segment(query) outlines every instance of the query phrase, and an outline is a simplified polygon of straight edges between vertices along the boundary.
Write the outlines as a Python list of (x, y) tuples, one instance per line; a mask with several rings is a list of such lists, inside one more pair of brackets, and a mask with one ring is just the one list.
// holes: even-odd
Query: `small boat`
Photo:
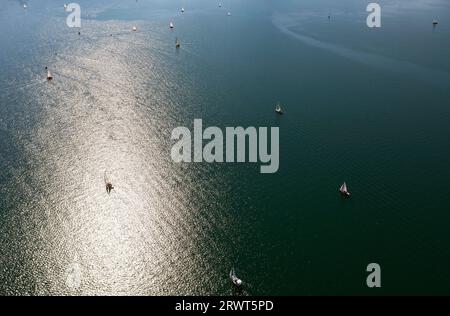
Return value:
[(23, 4), (23, 8), (26, 9), (27, 9), (27, 5), (25, 4)]
[(439, 23), (438, 22), (437, 20), (433, 20), (433, 23), (432, 21), (433, 26), (435, 26)]
[(67, 9), (68, 5), (66, 4), (64, 4), (64, 9)]
[(229, 12), (228, 11), (227, 16), (231, 16), (231, 13)]
[(109, 194), (114, 188), (112, 184), (109, 180), (106, 175), (106, 170), (104, 173), (104, 180), (107, 193)]
[(170, 21), (169, 26), (172, 30), (174, 27), (174, 26), (173, 22), (171, 22)]
[(275, 112), (281, 115), (283, 114), (283, 111), (279, 102), (278, 102), (275, 109)]
[(341, 194), (347, 197), (351, 196), (350, 195), (349, 191), (348, 190), (346, 183), (344, 182), (341, 186), (339, 190)]
[(222, 7), (222, 4), (220, 2), (218, 6), (221, 7)]
[(177, 37), (175, 44), (176, 48), (180, 48), (181, 45)]
[(235, 273), (234, 268), (232, 268), (230, 272), (230, 279), (232, 283), (236, 286), (238, 286), (238, 287), (242, 285), (242, 280), (237, 277)]
[(137, 31), (137, 27), (135, 26), (134, 25), (132, 29), (134, 32)]
[(47, 69), (47, 80), (49, 81), (53, 79), (53, 77), (50, 71), (50, 70)]
[(108, 194), (110, 193), (112, 189), (114, 189), (113, 185), (109, 182), (107, 182), (106, 185), (106, 190)]
[(184, 13), (185, 11), (184, 7), (183, 9), (182, 7), (181, 12)]

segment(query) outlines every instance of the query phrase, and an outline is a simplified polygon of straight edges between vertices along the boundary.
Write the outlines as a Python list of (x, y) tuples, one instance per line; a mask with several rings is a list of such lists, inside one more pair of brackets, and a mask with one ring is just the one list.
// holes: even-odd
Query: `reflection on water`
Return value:
[[(203, 293), (214, 292), (224, 281), (212, 283), (208, 287), (194, 280), (202, 280), (203, 271), (214, 270), (213, 262), (230, 260), (222, 257), (223, 247), (207, 237), (212, 225), (229, 226), (226, 213), (213, 219), (198, 211), (207, 206), (216, 193), (213, 185), (209, 188), (197, 184), (192, 168), (173, 164), (170, 159), (170, 132), (178, 124), (180, 115), (185, 112), (186, 100), (191, 100), (198, 88), (185, 71), (179, 71), (180, 56), (176, 55), (172, 42), (162, 38), (174, 36), (151, 22), (142, 24), (139, 32), (132, 33), (128, 23), (120, 22), (101, 23), (91, 20), (83, 22), (81, 33), (55, 31), (50, 22), (37, 32), (36, 44), (52, 47), (42, 56), (33, 56), (38, 67), (49, 65), (55, 80), (46, 83), (42, 70), (20, 85), (21, 99), (28, 100), (36, 110), (36, 124), (11, 136), (23, 146), (20, 167), (8, 166), (17, 190), (21, 190), (22, 198), (12, 203), (19, 212), (7, 216), (2, 226), (3, 250), (22, 249), (14, 260), (22, 265), (19, 270), (6, 271), (2, 277), (8, 293), (59, 294), (150, 294)], [(109, 196), (105, 191), (104, 174), (115, 187)], [(5, 93), (17, 94), (17, 86), (9, 84)], [(224, 178), (220, 184), (225, 188), (229, 185)], [(2, 157), (2, 162), (7, 162), (8, 157)]]

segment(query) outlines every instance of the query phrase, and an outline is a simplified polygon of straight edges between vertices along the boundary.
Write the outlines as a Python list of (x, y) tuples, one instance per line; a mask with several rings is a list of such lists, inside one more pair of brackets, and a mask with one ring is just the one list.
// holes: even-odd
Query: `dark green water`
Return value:
[[(19, 1), (0, 2), (0, 294), (29, 295), (123, 294), (127, 295), (208, 294), (233, 294), (227, 275), (232, 265), (246, 284), (243, 294), (263, 295), (450, 294), (450, 166), (450, 3), (442, 0), (382, 0), (382, 28), (370, 30), (366, 25), (365, 1), (300, 1), (224, 0), (220, 9), (215, 1), (127, 1), (111, 0), (79, 1), (82, 11), (82, 29), (68, 29), (62, 1), (29, 1), (25, 10)], [(259, 164), (174, 164), (170, 158), (171, 132), (176, 126), (192, 126), (194, 118), (202, 118), (204, 126), (280, 126), (280, 170), (275, 174), (259, 174)], [(382, 288), (366, 288), (366, 266), (373, 261), (381, 265)], [(343, 180), (347, 182), (353, 197), (343, 201), (337, 191)], [(116, 186), (110, 196), (105, 193), (104, 173)], [(284, 103), (286, 114), (278, 118), (273, 109), (277, 101)], [(54, 81), (46, 82), (45, 65), (53, 71)], [(177, 36), (183, 45), (178, 51), (173, 47)], [(79, 282), (70, 282), (75, 273)], [(430, 22), (440, 20), (435, 29)]]

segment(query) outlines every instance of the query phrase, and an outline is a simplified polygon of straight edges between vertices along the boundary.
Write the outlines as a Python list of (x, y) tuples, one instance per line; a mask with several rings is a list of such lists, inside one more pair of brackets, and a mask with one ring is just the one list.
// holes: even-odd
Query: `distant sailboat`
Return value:
[(26, 9), (27, 9), (27, 5), (25, 4), (23, 4), (23, 8)]
[(181, 12), (184, 13), (185, 11), (184, 7), (183, 9), (182, 7)]
[(134, 32), (137, 31), (137, 27), (135, 26), (134, 25), (132, 29)]
[(242, 280), (237, 277), (235, 273), (234, 268), (232, 268), (230, 272), (230, 275), (229, 276), (231, 281), (234, 285), (238, 286), (238, 287), (242, 285)]
[(349, 197), (350, 195), (350, 194), (347, 187), (346, 182), (344, 182), (341, 186), (339, 190), (342, 195)]
[(170, 21), (169, 26), (172, 30), (174, 27), (174, 26), (173, 22), (171, 22)]
[(223, 4), (219, 3), (219, 7), (222, 7), (222, 5)]
[(109, 182), (107, 182), (106, 185), (106, 190), (109, 195), (110, 193), (114, 188), (113, 185)]
[(439, 23), (438, 22), (437, 20), (433, 20), (433, 23), (432, 21), (433, 26), (435, 26)]
[(230, 16), (231, 16), (231, 12), (228, 12), (227, 15)]
[(175, 44), (176, 48), (180, 48), (181, 45), (177, 37)]
[(49, 69), (46, 67), (47, 71), (47, 78), (45, 78), (49, 81), (53, 79), (53, 77)]
[(107, 179), (106, 172), (105, 170), (104, 175), (104, 180), (107, 193), (110, 194), (110, 193), (114, 188), (111, 182)]
[(281, 115), (282, 113), (283, 115), (283, 111), (279, 102), (278, 102), (275, 108), (275, 112)]

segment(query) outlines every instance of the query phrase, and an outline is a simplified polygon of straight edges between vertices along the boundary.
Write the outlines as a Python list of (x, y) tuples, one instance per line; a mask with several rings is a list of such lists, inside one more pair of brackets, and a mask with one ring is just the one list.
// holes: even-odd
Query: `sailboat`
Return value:
[(53, 79), (53, 77), (50, 71), (50, 70), (47, 69), (47, 80), (49, 81)]
[(171, 22), (170, 21), (169, 26), (172, 30), (174, 27), (174, 26), (173, 22)]
[(108, 194), (110, 193), (112, 189), (114, 189), (113, 185), (109, 182), (107, 182), (106, 185), (106, 190)]
[(234, 268), (232, 268), (230, 272), (230, 279), (233, 284), (237, 286), (241, 286), (243, 282), (242, 281), (242, 280), (237, 277), (235, 273)]
[(275, 109), (275, 112), (281, 115), (283, 114), (283, 111), (279, 102), (278, 102)]
[(344, 182), (341, 186), (339, 190), (341, 194), (347, 197), (351, 196), (350, 195), (350, 194), (347, 187), (346, 182)]
[(184, 7), (183, 9), (182, 7), (181, 12), (184, 13), (185, 11)]
[(181, 45), (178, 39), (177, 37), (176, 42), (175, 44), (176, 48), (180, 48)]
[(107, 179), (106, 172), (105, 170), (104, 175), (104, 180), (107, 193), (110, 194), (111, 190), (115, 189), (114, 188), (111, 182)]
[(135, 31), (137, 31), (137, 27), (135, 26), (133, 26), (132, 30)]
[(433, 23), (432, 21), (433, 26), (435, 26), (439, 23), (438, 22), (437, 20), (433, 20)]

